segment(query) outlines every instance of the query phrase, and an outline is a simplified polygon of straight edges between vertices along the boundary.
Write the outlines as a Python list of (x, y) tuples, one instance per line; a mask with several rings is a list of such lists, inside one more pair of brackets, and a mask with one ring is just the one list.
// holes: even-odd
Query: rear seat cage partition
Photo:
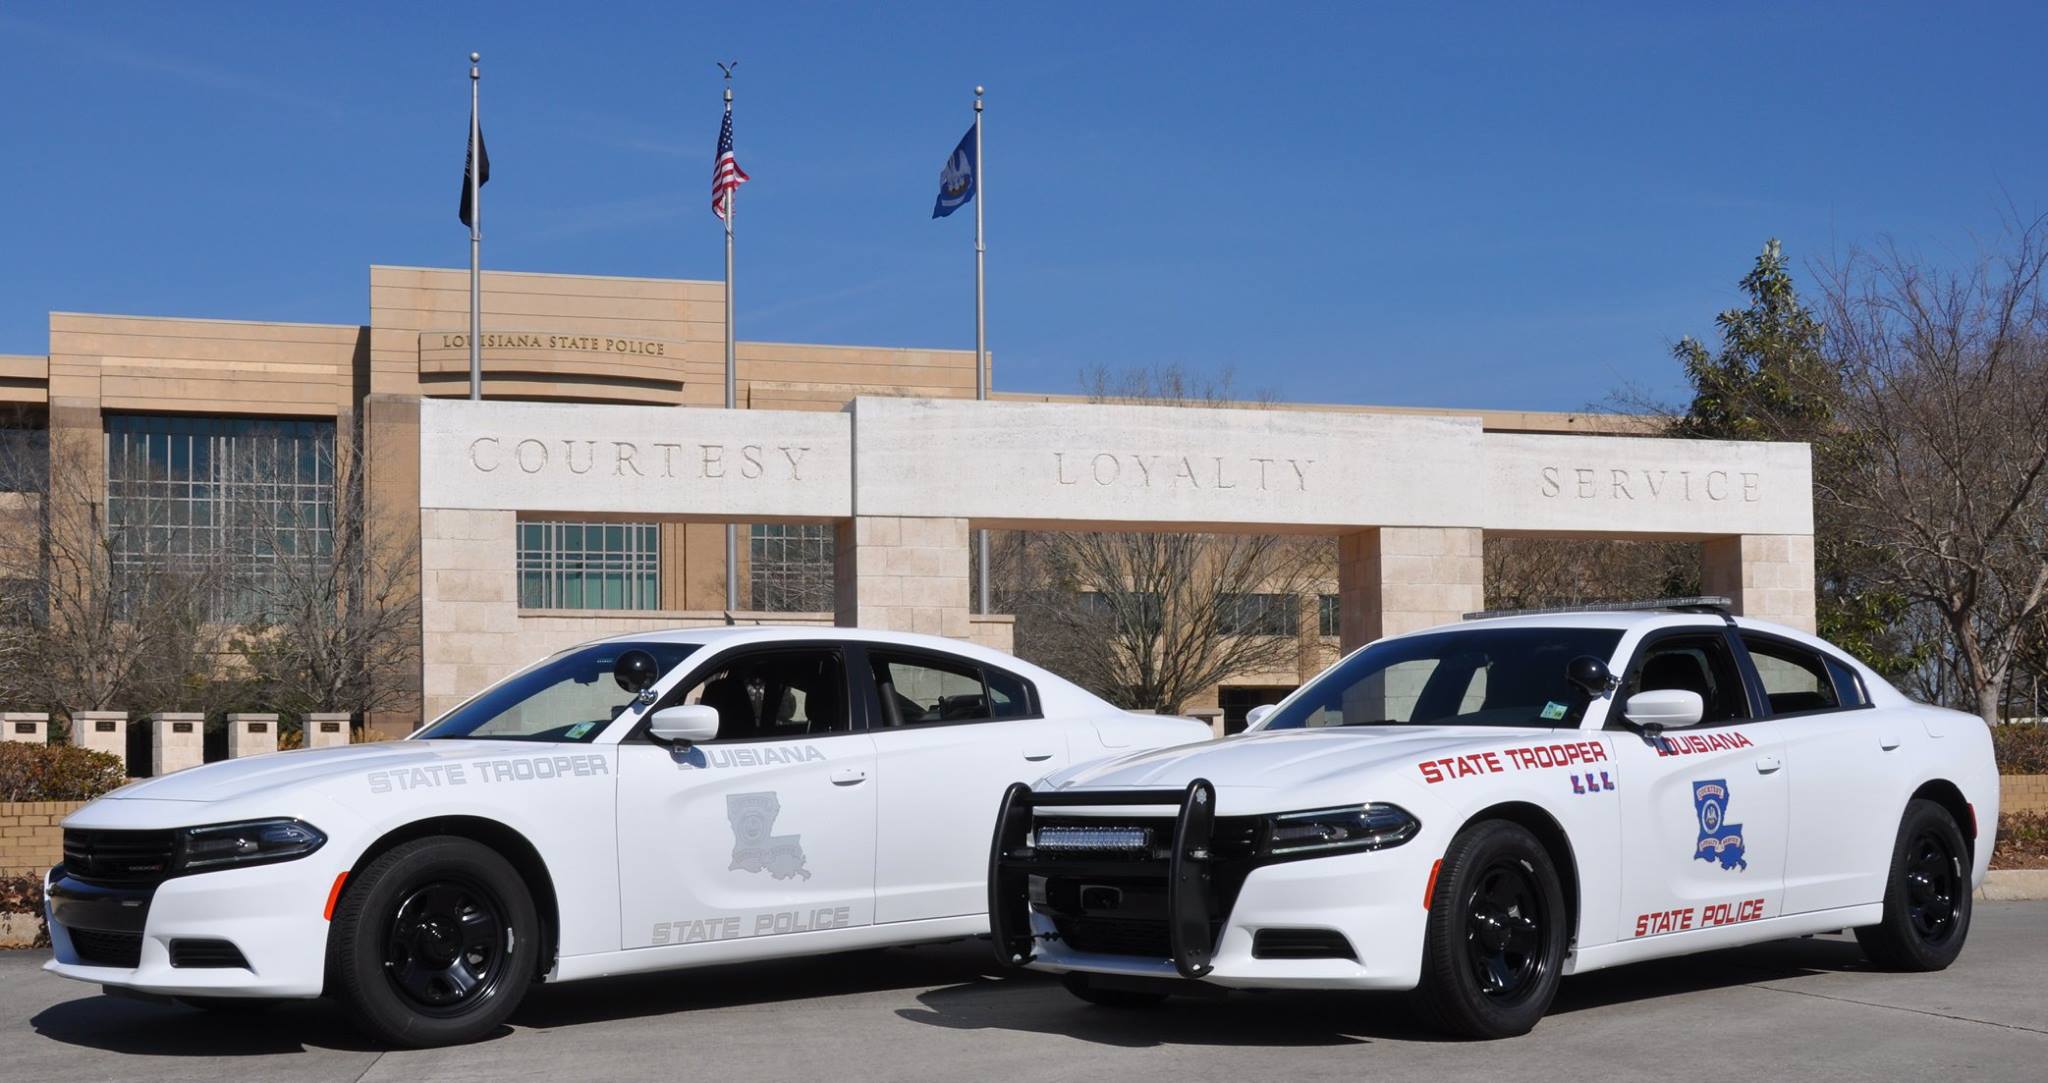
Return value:
[(1012, 784), (1004, 794), (997, 817), (990, 858), (989, 905), (992, 938), (1001, 964), (1020, 967), (1034, 959), (1036, 946), (1029, 913), (1029, 877), (1035, 872), (1067, 872), (1072, 864), (1041, 858), (1032, 844), (1033, 813), (1038, 809), (1135, 805), (1176, 808), (1167, 876), (1167, 921), (1172, 964), (1183, 978), (1201, 978), (1212, 971), (1215, 945), (1211, 930), (1210, 889), (1214, 859), (1215, 788), (1208, 780), (1196, 778), (1183, 789), (1115, 790), (1040, 792), (1023, 783)]

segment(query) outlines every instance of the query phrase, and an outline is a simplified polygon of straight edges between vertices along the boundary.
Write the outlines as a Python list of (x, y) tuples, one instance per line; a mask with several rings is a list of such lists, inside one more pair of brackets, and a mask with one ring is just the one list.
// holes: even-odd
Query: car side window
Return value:
[(1653, 641), (1644, 649), (1630, 675), (1621, 700), (1640, 691), (1687, 690), (1700, 694), (1704, 705), (1702, 725), (1748, 718), (1750, 714), (1738, 668), (1725, 636), (1716, 632), (1668, 636)]
[(988, 669), (967, 660), (921, 655), (902, 655), (870, 650), (869, 658), (885, 724), (893, 726), (1028, 717), (1036, 715), (1035, 694), (1028, 681), (1003, 671)]
[(1841, 706), (1833, 677), (1820, 653), (1782, 641), (1744, 634), (1743, 640), (1759, 676), (1765, 696), (1774, 715), (1834, 709)]
[(850, 732), (852, 724), (840, 651), (820, 648), (748, 652), (714, 665), (713, 670), (681, 690), (681, 696), (670, 702), (712, 706), (720, 715), (719, 741), (809, 737)]
[(1870, 705), (1870, 699), (1860, 675), (1848, 664), (1831, 656), (1822, 656), (1834, 680), (1837, 693), (1844, 707), (1861, 707)]

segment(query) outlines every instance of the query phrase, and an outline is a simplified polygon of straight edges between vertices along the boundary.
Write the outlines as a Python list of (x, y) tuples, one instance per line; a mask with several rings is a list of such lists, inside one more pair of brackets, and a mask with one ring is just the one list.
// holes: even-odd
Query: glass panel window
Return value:
[(751, 740), (828, 735), (852, 730), (842, 659), (838, 650), (800, 648), (764, 650), (714, 664), (713, 670), (683, 692), (682, 702), (713, 707), (721, 717), (717, 740)]
[(1318, 635), (1325, 637), (1336, 637), (1341, 635), (1341, 597), (1336, 594), (1320, 594), (1318, 600)]
[(750, 524), (750, 604), (754, 610), (774, 612), (827, 612), (835, 608), (835, 544), (832, 526), (826, 524)]
[(1257, 593), (1228, 594), (1218, 599), (1220, 632), (1227, 635), (1292, 636), (1297, 634), (1299, 599), (1291, 594)]
[(1567, 667), (1579, 655), (1608, 658), (1621, 638), (1618, 629), (1465, 629), (1388, 639), (1353, 655), (1326, 671), (1260, 724), (1264, 730), (1334, 726), (1373, 726), (1410, 724), (1575, 727), (1592, 699), (1568, 680)]
[(654, 523), (590, 523), (551, 521), (526, 521), (519, 524), (517, 560), (521, 607), (532, 609), (652, 610), (660, 608), (660, 526)]
[(930, 658), (909, 659), (871, 654), (875, 682), (886, 717), (895, 725), (974, 720), (992, 717), (979, 667), (963, 662), (943, 662)]
[(1834, 682), (1819, 654), (1787, 643), (1745, 635), (1743, 639), (1758, 673), (1773, 715), (1835, 708), (1840, 705), (1835, 692)]
[(636, 695), (620, 686), (614, 671), (620, 655), (634, 649), (654, 655), (660, 673), (666, 674), (697, 649), (692, 643), (612, 641), (575, 648), (553, 656), (490, 687), (441, 718), (419, 735), (424, 739), (453, 738), (548, 741), (589, 743), (634, 702)]

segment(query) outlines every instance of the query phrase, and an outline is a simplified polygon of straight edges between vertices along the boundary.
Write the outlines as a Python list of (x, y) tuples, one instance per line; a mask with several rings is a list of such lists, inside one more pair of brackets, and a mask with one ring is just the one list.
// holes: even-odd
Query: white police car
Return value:
[(1003, 654), (956, 641), (846, 629), (728, 628), (626, 636), (564, 651), (498, 683), (403, 741), (284, 753), (209, 765), (130, 785), (77, 811), (64, 822), (64, 861), (47, 880), (54, 973), (124, 991), (177, 997), (200, 1007), (234, 1007), (255, 998), (339, 997), (373, 1036), (419, 1046), (467, 1040), (496, 1029), (534, 980), (556, 981), (957, 937), (986, 931), (986, 856), (994, 806), (1005, 785), (1113, 752), (1201, 740), (1208, 729), (1190, 720), (1126, 714), (1054, 675)]
[(1961, 950), (1994, 835), (1999, 785), (1986, 728), (1976, 717), (1915, 704), (1832, 645), (1788, 628), (1726, 616), (1724, 599), (1690, 599), (1631, 607), (1480, 619), (1381, 640), (1348, 656), (1231, 739), (1080, 766), (1006, 795), (993, 843), (990, 909), (1002, 960), (1064, 974), (1070, 990), (1094, 1003), (1141, 1004), (1193, 986), (1415, 990), (1425, 1012), (1455, 1034), (1493, 1038), (1527, 1032), (1548, 1009), (1562, 974), (1816, 931), (1852, 929), (1874, 963), (1913, 971), (1945, 968)]

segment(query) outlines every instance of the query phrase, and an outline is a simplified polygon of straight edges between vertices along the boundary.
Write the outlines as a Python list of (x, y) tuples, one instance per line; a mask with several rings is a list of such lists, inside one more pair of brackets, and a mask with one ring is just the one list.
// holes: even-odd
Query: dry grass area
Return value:
[(2048, 869), (2048, 812), (2004, 813), (2000, 818), (1991, 864), (1993, 869)]

